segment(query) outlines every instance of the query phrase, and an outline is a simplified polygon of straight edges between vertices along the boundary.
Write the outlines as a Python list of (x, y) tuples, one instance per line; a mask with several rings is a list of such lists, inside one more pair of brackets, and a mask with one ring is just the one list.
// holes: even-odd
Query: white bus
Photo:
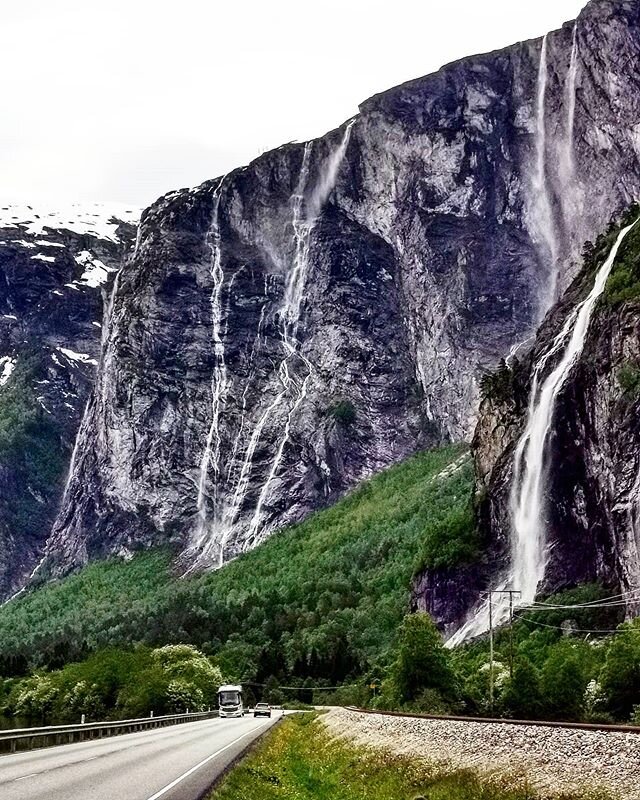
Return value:
[(219, 687), (218, 693), (219, 715), (221, 718), (234, 717), (242, 717), (244, 714), (242, 686), (238, 685), (224, 685)]

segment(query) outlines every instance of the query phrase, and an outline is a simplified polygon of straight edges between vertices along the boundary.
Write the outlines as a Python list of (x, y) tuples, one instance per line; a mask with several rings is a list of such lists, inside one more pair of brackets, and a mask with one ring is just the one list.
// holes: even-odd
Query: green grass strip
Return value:
[[(317, 714), (299, 714), (287, 718), (276, 728), (235, 768), (228, 774), (210, 796), (209, 800), (333, 800), (455, 800), (534, 800), (538, 794), (526, 786), (509, 787), (512, 778), (483, 779), (469, 770), (445, 774), (425, 761), (357, 747), (330, 737)], [(566, 794), (558, 796), (558, 800), (598, 800), (606, 796), (599, 794), (585, 795)]]

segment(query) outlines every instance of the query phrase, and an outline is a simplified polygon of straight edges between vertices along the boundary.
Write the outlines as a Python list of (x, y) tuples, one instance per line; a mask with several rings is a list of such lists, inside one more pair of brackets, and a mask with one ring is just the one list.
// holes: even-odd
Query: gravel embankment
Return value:
[(624, 800), (640, 800), (640, 734), (634, 734), (514, 725), (506, 723), (477, 723), (387, 716), (361, 713), (335, 708), (322, 717), (330, 732), (337, 737), (346, 737), (359, 744), (421, 758), (446, 769), (470, 768), (483, 773), (499, 773), (524, 777), (539, 791), (541, 797), (552, 797), (560, 792), (603, 789)]

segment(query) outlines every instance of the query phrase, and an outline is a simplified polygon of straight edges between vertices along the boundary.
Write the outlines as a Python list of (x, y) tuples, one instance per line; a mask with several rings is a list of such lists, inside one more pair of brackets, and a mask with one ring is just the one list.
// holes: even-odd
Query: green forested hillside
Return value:
[[(471, 504), (472, 467), (463, 447), (449, 447), (419, 455), (367, 482), (341, 502), (282, 532), (219, 571), (187, 579), (172, 577), (169, 551), (143, 552), (128, 562), (115, 560), (93, 564), (67, 579), (37, 589), (0, 609), (0, 711), (33, 719), (74, 719), (80, 714), (118, 716), (209, 705), (211, 684), (221, 679), (241, 680), (269, 699), (311, 698), (311, 691), (281, 693), (277, 686), (328, 687), (343, 683), (343, 689), (326, 699), (395, 708), (564, 719), (640, 720), (640, 626), (619, 626), (623, 611), (621, 600), (609, 600), (610, 589), (585, 585), (518, 613), (512, 637), (507, 629), (498, 632), (495, 643), (494, 702), (490, 703), (488, 643), (485, 638), (453, 652), (443, 650), (439, 633), (426, 614), (407, 615), (411, 577), (417, 566), (439, 566), (476, 558), (482, 545), (474, 528)], [(382, 682), (375, 693), (368, 686), (374, 676)], [(165, 648), (186, 643), (188, 648)]]
[(334, 684), (369, 670), (385, 656), (408, 606), (411, 576), (417, 564), (454, 562), (474, 556), (476, 545), (471, 510), (472, 466), (463, 446), (450, 446), (418, 455), (367, 482), (341, 502), (284, 531), (217, 572), (182, 580), (171, 577), (169, 552), (147, 552), (128, 561), (97, 563), (62, 581), (38, 589), (0, 608), (0, 676), (21, 675), (37, 668), (55, 669), (105, 647), (129, 647), (137, 643), (154, 646), (188, 642), (215, 656), (225, 676), (254, 680), (302, 678)]

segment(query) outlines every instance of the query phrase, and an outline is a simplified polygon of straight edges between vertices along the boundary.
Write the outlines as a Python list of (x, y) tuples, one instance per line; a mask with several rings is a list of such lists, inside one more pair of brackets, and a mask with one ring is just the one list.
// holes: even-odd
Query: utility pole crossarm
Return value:
[(510, 590), (489, 590), (483, 594), (487, 595), (489, 608), (489, 632), (490, 654), (490, 674), (489, 697), (490, 712), (493, 714), (494, 702), (494, 640), (493, 617), (493, 594), (509, 595), (509, 624), (510, 644), (509, 648), (510, 658), (510, 676), (513, 677), (513, 664), (514, 660), (513, 641), (513, 596), (522, 594), (519, 590)]

